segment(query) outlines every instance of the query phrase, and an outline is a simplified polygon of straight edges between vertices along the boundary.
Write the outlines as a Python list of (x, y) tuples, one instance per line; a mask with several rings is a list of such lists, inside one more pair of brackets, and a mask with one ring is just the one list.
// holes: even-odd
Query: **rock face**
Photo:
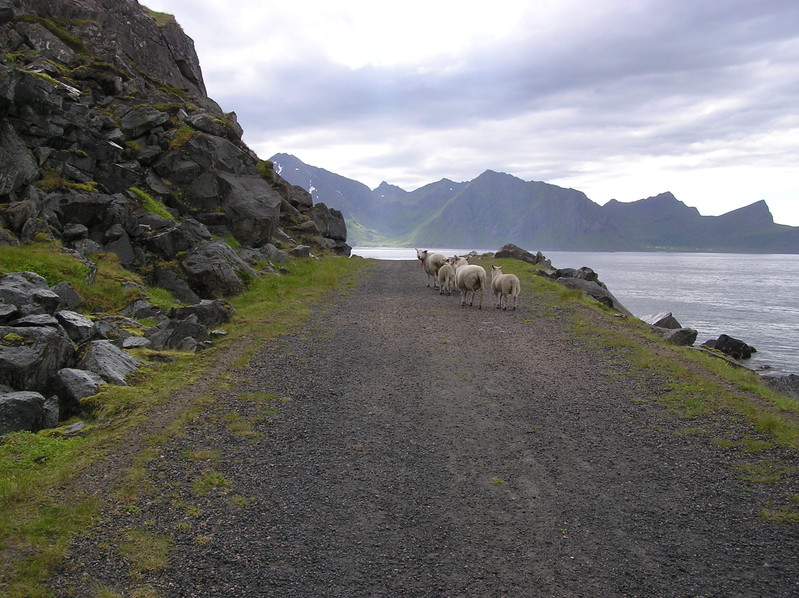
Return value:
[[(270, 163), (259, 159), (241, 140), (242, 131), (234, 113), (225, 113), (207, 95), (193, 43), (171, 16), (150, 11), (134, 0), (0, 0), (0, 223), (0, 243), (23, 243), (42, 238), (53, 238), (86, 255), (101, 251), (116, 253), (122, 264), (149, 276), (152, 284), (167, 280), (156, 277), (154, 265), (194, 249), (196, 245), (220, 237), (241, 248), (259, 248), (271, 243), (287, 251), (298, 245), (349, 256), (344, 217), (322, 204), (313, 205), (310, 194), (281, 180)], [(192, 288), (197, 279), (175, 270), (197, 298), (209, 296), (208, 288)]]
[[(309, 193), (282, 180), (268, 161), (260, 160), (242, 140), (243, 131), (234, 112), (226, 113), (207, 95), (194, 45), (170, 14), (154, 13), (133, 0), (0, 0), (0, 245), (22, 245), (34, 241), (56, 241), (87, 265), (90, 283), (98, 269), (90, 256), (113, 252), (124, 267), (137, 272), (148, 284), (162, 287), (185, 305), (167, 316), (153, 306), (138, 301), (116, 315), (81, 314), (82, 298), (64, 282), (51, 286), (35, 272), (14, 272), (0, 279), (0, 390), (17, 394), (2, 401), (0, 434), (13, 429), (37, 430), (79, 412), (81, 399), (104, 383), (123, 384), (139, 364), (123, 348), (140, 347), (199, 350), (211, 343), (208, 327), (228, 320), (233, 310), (221, 299), (244, 291), (252, 278), (280, 271), (274, 265), (295, 256), (308, 257), (322, 253), (350, 255), (342, 213), (314, 203)], [(157, 320), (145, 328), (134, 318)]]

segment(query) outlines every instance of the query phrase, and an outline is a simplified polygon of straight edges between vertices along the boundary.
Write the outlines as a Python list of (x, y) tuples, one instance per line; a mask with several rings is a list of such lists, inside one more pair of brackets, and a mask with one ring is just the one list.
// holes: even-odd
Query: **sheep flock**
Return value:
[(466, 256), (447, 257), (440, 253), (435, 253), (425, 249), (417, 249), (417, 257), (427, 276), (427, 285), (439, 290), (439, 294), (451, 295), (454, 290), (460, 290), (461, 306), (472, 306), (479, 292), (478, 309), (482, 309), (484, 293), (489, 283), (494, 294), (497, 308), (506, 310), (512, 303), (512, 309), (516, 310), (520, 288), (519, 278), (514, 274), (502, 272), (502, 266), (493, 266), (490, 281), (483, 266), (470, 264)]

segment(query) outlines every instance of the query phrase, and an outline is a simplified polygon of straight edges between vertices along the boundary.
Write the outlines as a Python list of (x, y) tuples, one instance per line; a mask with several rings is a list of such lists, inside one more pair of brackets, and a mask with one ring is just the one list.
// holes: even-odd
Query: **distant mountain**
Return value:
[(601, 207), (581, 192), (541, 182), (523, 180), (511, 175), (488, 170), (471, 181), (458, 183), (444, 179), (410, 192), (384, 182), (375, 189), (320, 168), (307, 165), (289, 154), (278, 154), (272, 157), (276, 169), (284, 179), (311, 192), (314, 201), (342, 211), (347, 223), (350, 245), (371, 245), (495, 248), (509, 242), (531, 250), (641, 251), (656, 250), (779, 253), (799, 253), (799, 228), (776, 224), (764, 200), (719, 216), (701, 216), (696, 208), (687, 206), (668, 192), (634, 202), (625, 203), (613, 200)]

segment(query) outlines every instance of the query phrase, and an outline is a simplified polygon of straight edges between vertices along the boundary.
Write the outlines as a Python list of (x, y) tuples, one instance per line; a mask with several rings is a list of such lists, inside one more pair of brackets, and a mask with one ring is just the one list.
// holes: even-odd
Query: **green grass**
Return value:
[(229, 487), (230, 483), (221, 472), (209, 470), (204, 472), (193, 482), (191, 490), (193, 495), (200, 496), (205, 496), (215, 489), (223, 489)]
[(173, 540), (168, 536), (145, 530), (131, 530), (125, 533), (125, 537), (119, 548), (120, 553), (130, 565), (131, 575), (135, 580), (143, 573), (149, 571), (158, 571), (166, 569), (169, 563), (169, 556), (174, 549)]
[(131, 187), (130, 190), (139, 200), (144, 208), (148, 211), (169, 220), (174, 221), (174, 217), (165, 206), (142, 189), (135, 187)]

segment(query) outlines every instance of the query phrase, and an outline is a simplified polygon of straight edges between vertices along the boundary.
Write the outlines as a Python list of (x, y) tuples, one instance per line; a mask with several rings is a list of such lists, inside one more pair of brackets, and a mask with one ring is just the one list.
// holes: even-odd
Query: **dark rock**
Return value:
[(48, 380), (58, 370), (69, 365), (75, 354), (75, 347), (62, 328), (50, 327), (19, 327), (1, 326), (0, 331), (0, 384), (5, 384), (14, 389), (41, 391), (45, 389)]
[(83, 305), (83, 301), (79, 294), (74, 289), (70, 283), (66, 281), (61, 281), (52, 286), (50, 290), (56, 293), (60, 297), (59, 309), (64, 310), (74, 310), (78, 309)]
[(44, 401), (41, 425), (43, 429), (48, 429), (56, 427), (62, 416), (59, 398), (56, 396), (48, 396)]
[(108, 340), (93, 341), (85, 348), (76, 365), (79, 369), (88, 370), (97, 374), (104, 380), (109, 383), (123, 386), (127, 385), (125, 378), (136, 371), (140, 364), (136, 359)]
[(17, 431), (26, 431), (35, 432), (41, 430), (43, 426), (45, 398), (39, 393), (28, 391), (18, 391), (20, 392), (0, 393), (0, 436)]
[(693, 346), (699, 332), (690, 328), (680, 328), (672, 329), (662, 328), (663, 339), (672, 344), (680, 346)]
[(199, 243), (210, 241), (212, 236), (206, 226), (194, 219), (187, 218), (165, 231), (152, 236), (147, 243), (148, 249), (163, 258), (170, 260), (174, 260), (178, 253), (186, 252)]
[(528, 251), (521, 248), (511, 243), (509, 243), (502, 246), (499, 251), (495, 254), (495, 258), (513, 258), (533, 264), (538, 264), (538, 258)]
[(711, 340), (706, 341), (703, 346), (711, 348), (726, 354), (735, 359), (747, 359), (751, 357), (752, 353), (756, 352), (755, 348), (738, 339), (722, 333), (715, 341)]
[(242, 293), (246, 288), (246, 278), (257, 278), (257, 273), (249, 266), (223, 241), (212, 241), (196, 245), (180, 263), (181, 268), (194, 291), (203, 299), (212, 299), (232, 296)]
[(673, 316), (671, 312), (664, 312), (657, 314), (653, 314), (641, 317), (641, 320), (648, 324), (659, 328), (672, 329), (678, 329), (682, 327), (677, 320)]
[(130, 336), (122, 340), (121, 344), (121, 348), (126, 349), (131, 349), (148, 347), (152, 345), (151, 341), (147, 338), (136, 336)]
[(219, 177), (222, 182), (221, 194), (223, 198), (222, 207), (228, 219), (230, 231), (241, 244), (257, 247), (269, 242), (279, 222), (281, 199), (277, 192), (259, 176), (237, 176), (226, 173), (220, 173)]
[(137, 300), (119, 312), (121, 315), (134, 318), (138, 320), (145, 319), (161, 319), (165, 317), (163, 309), (146, 301), (141, 300)]
[(325, 204), (320, 202), (314, 205), (309, 211), (309, 215), (316, 225), (319, 232), (322, 236), (338, 241), (346, 241), (347, 237), (347, 231), (345, 222), (342, 213), (337, 210), (328, 208)]
[(70, 224), (63, 229), (63, 240), (69, 243), (88, 237), (88, 228), (82, 224)]
[[(207, 328), (197, 320), (197, 316), (193, 314), (184, 319), (178, 320), (169, 320), (152, 329), (147, 332), (146, 337), (151, 341), (153, 349), (160, 350), (168, 349), (189, 350), (194, 350), (196, 347), (196, 342), (208, 340), (209, 336)], [(191, 349), (185, 349), (190, 344), (186, 339), (191, 337), (195, 341)]]
[(21, 327), (59, 327), (60, 325), (57, 319), (53, 316), (49, 314), (36, 314), (32, 315), (24, 316), (10, 323), (10, 326)]
[(9, 304), (15, 305), (21, 314), (26, 315), (47, 313), (52, 314), (59, 308), (60, 298), (57, 294), (50, 290), (45, 279), (37, 274), (30, 272), (18, 272), (8, 274), (0, 279), (0, 301)]
[(633, 316), (608, 290), (595, 281), (591, 281), (575, 277), (568, 277), (564, 278), (558, 278), (557, 282), (570, 289), (579, 289), (596, 300), (602, 303), (618, 312), (628, 316)]
[(0, 302), (0, 324), (5, 325), (14, 320), (19, 318), (20, 313), (16, 306), (14, 305), (3, 302)]
[(154, 281), (156, 285), (168, 291), (179, 300), (185, 303), (192, 304), (199, 302), (201, 298), (191, 288), (186, 280), (181, 277), (180, 275), (170, 268), (156, 266), (154, 269)]
[(61, 419), (65, 419), (80, 412), (80, 400), (85, 397), (91, 396), (97, 393), (100, 387), (107, 383), (97, 374), (87, 370), (71, 368), (63, 368), (54, 375), (49, 382), (50, 391), (58, 396)]
[(95, 334), (95, 325), (92, 320), (78, 313), (68, 310), (60, 310), (55, 313), (55, 317), (72, 341), (77, 345), (81, 345), (91, 339)]
[(288, 263), (290, 259), (288, 253), (279, 249), (271, 244), (267, 244), (263, 248), (269, 260), (274, 263)]
[(794, 374), (784, 375), (775, 375), (761, 375), (761, 380), (767, 387), (776, 392), (792, 398), (799, 399), (799, 375)]
[(306, 245), (298, 245), (289, 250), (289, 256), (297, 258), (307, 258), (311, 256), (311, 248)]
[(173, 308), (169, 313), (169, 317), (174, 320), (182, 320), (194, 315), (200, 323), (206, 327), (215, 326), (222, 323), (228, 322), (236, 310), (226, 301), (220, 300), (203, 300), (199, 303), (191, 306)]
[(124, 316), (104, 315), (97, 318), (94, 322), (96, 334), (99, 338), (112, 341), (119, 346), (125, 338), (132, 336), (142, 336), (145, 331), (142, 325), (135, 320)]
[(135, 108), (123, 116), (120, 121), (120, 128), (128, 139), (136, 139), (155, 127), (160, 126), (169, 121), (169, 115), (154, 108), (144, 106)]
[(6, 122), (0, 122), (0, 196), (7, 195), (36, 180), (39, 175), (38, 164), (28, 148), (18, 136), (13, 128)]

